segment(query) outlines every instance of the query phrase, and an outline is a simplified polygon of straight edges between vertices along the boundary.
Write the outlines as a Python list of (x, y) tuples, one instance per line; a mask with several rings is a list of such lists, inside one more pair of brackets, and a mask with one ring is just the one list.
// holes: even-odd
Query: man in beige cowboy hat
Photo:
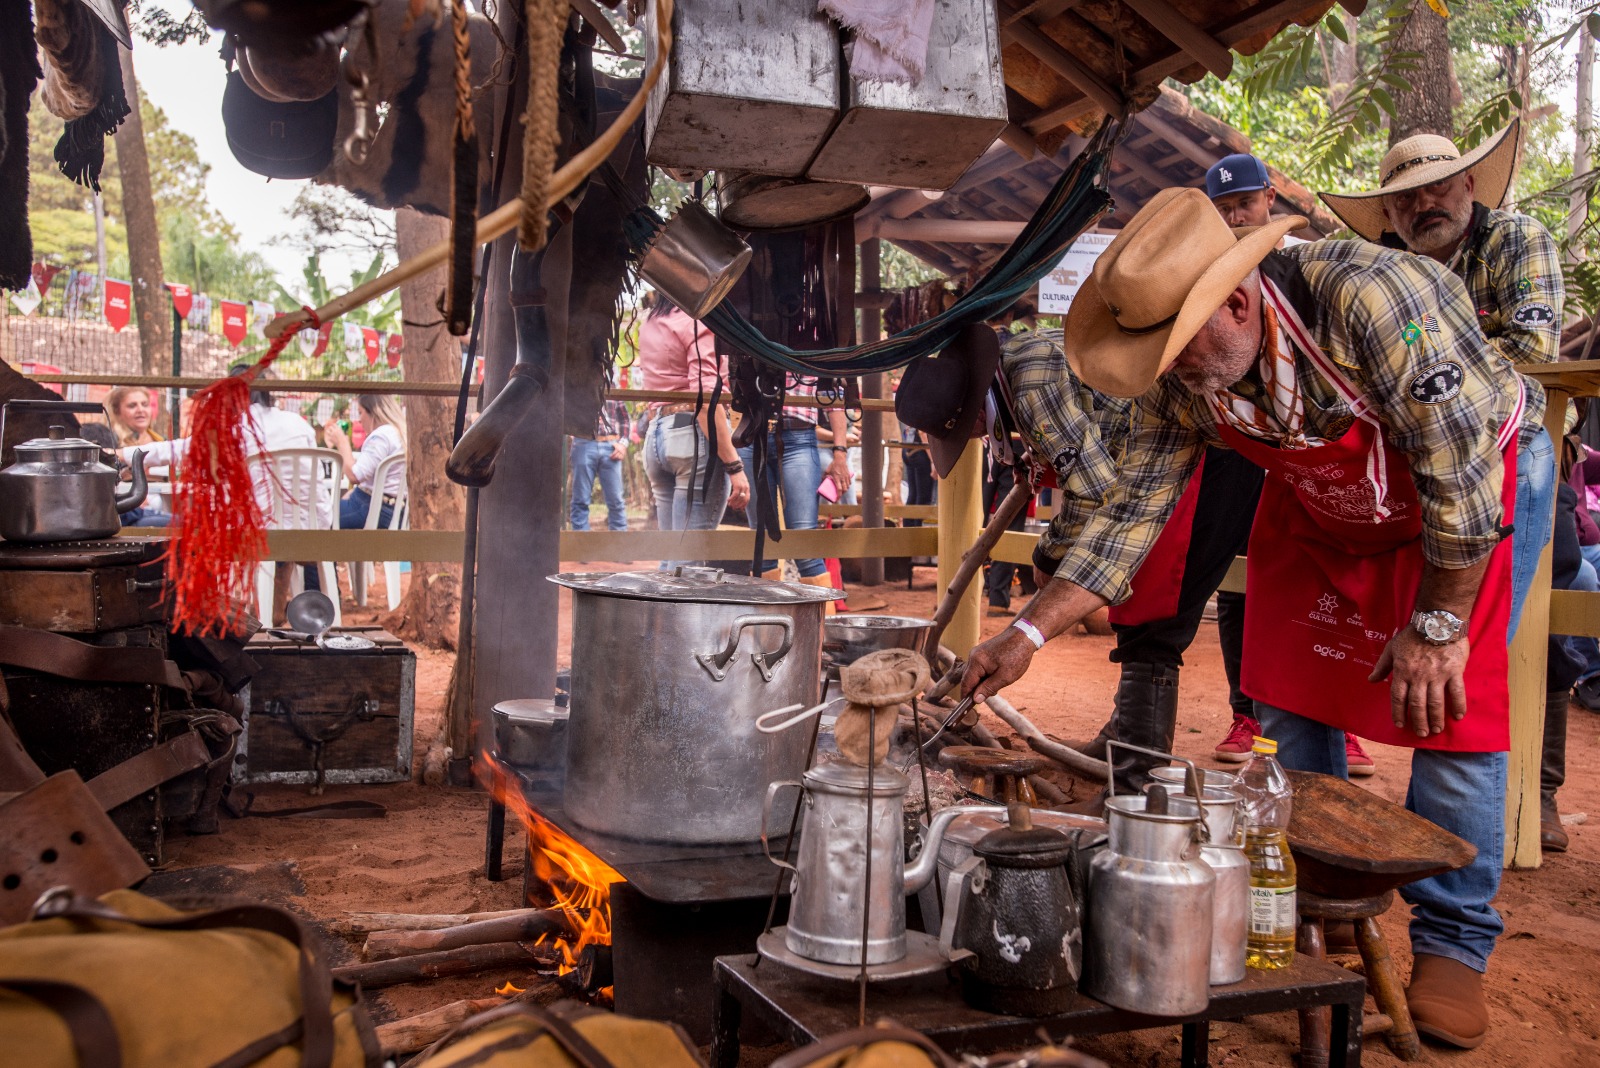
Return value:
[(1550, 488), (1515, 498), (1504, 472), (1542, 442), (1543, 392), (1514, 372), (1477, 330), (1475, 309), (1460, 281), (1430, 260), (1355, 241), (1323, 241), (1272, 252), (1281, 235), (1305, 221), (1289, 217), (1236, 237), (1198, 189), (1170, 189), (1150, 200), (1103, 253), (1065, 318), (1064, 346), (1081, 380), (1100, 392), (1138, 398), (1116, 483), (1017, 624), (972, 651), (963, 687), (980, 699), (1023, 676), (1037, 648), (1103, 604), (1121, 601), (1207, 444), (1231, 447), (1268, 472), (1251, 539), (1242, 685), (1286, 766), (1335, 774), (1345, 772), (1343, 732), (1414, 749), (1408, 806), (1477, 846), (1477, 857), (1467, 868), (1412, 884), (1401, 893), (1413, 907), (1410, 1008), (1421, 1032), (1465, 1048), (1482, 1042), (1488, 1019), (1481, 978), (1503, 924), (1492, 906), (1501, 866), (1509, 719), (1506, 642), (1532, 574), (1514, 569), (1509, 533), (1538, 529), (1528, 517), (1554, 508)]
[(1519, 123), (1515, 120), (1464, 154), (1448, 138), (1424, 133), (1400, 141), (1382, 157), (1379, 188), (1355, 194), (1319, 193), (1330, 209), (1360, 237), (1437, 260), (1462, 279), (1475, 304), (1480, 328), (1491, 343), (1515, 362), (1554, 362), (1558, 357), (1564, 291), (1560, 254), (1550, 232), (1533, 217), (1501, 209), (1514, 175)]

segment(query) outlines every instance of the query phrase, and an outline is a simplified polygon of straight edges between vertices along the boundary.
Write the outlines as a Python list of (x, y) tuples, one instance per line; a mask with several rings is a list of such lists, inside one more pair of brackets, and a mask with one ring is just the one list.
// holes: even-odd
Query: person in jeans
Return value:
[[(749, 482), (731, 436), (727, 404), (712, 405), (707, 401), (659, 402), (651, 405), (651, 418), (644, 445), (645, 466), (655, 500), (659, 530), (715, 530), (726, 506), (742, 507), (749, 498)], [(640, 389), (698, 392), (709, 398), (723, 370), (711, 332), (657, 291), (646, 320), (640, 325), (636, 368)], [(687, 561), (662, 561), (662, 569)]]
[(590, 530), (589, 513), (594, 483), (598, 477), (607, 508), (607, 530), (624, 531), (628, 529), (623, 487), (622, 463), (627, 451), (630, 422), (626, 407), (621, 401), (609, 400), (604, 403), (599, 414), (594, 438), (573, 437), (570, 452), (571, 485), (570, 494), (570, 528), (575, 531)]
[[(819, 527), (819, 487), (826, 475), (833, 478), (842, 502), (853, 480), (848, 459), (848, 420), (842, 408), (832, 407), (826, 410), (833, 437), (826, 466), (817, 433), (820, 408), (800, 405), (784, 405), (774, 427), (768, 430), (766, 483), (775, 504), (780, 504), (784, 530), (810, 530)], [(797, 559), (795, 563), (802, 583), (832, 589), (833, 585), (824, 560), (818, 558)], [(787, 397), (816, 397), (815, 384), (796, 383), (786, 388)], [(774, 560), (762, 561), (763, 576), (778, 579), (780, 565)], [(754, 445), (739, 449), (739, 455), (747, 470), (754, 464)], [(756, 508), (747, 510), (752, 529), (759, 520)]]
[(398, 398), (388, 395), (362, 395), (357, 400), (361, 423), (366, 432), (359, 453), (353, 451), (348, 437), (336, 421), (330, 420), (323, 428), (324, 441), (341, 455), (345, 476), (353, 486), (340, 502), (338, 527), (342, 529), (365, 528), (373, 497), (381, 494), (379, 528), (388, 529), (392, 521), (394, 508), (406, 486), (406, 464), (403, 459), (390, 467), (385, 484), (382, 488), (374, 485), (377, 469), (382, 461), (405, 450), (405, 420)]

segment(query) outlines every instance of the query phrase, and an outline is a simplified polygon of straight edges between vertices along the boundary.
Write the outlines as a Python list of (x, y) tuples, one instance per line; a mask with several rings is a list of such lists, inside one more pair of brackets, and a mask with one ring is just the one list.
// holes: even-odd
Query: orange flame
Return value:
[[(563, 957), (557, 973), (563, 975), (573, 971), (584, 948), (591, 945), (611, 945), (610, 884), (627, 881), (621, 875), (528, 805), (515, 777), (485, 751), (477, 771), (490, 793), (521, 821), (527, 836), (532, 867), (530, 883), (543, 882), (553, 899), (550, 906), (565, 911), (577, 939), (556, 936), (554, 944)], [(611, 987), (599, 992), (609, 996)]]

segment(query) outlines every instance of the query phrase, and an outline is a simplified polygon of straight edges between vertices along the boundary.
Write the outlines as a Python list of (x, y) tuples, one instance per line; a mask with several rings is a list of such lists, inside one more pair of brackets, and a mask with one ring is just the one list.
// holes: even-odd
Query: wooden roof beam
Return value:
[(1018, 222), (978, 221), (947, 219), (906, 219), (902, 220), (882, 220), (875, 225), (869, 235), (896, 242), (903, 240), (925, 243), (952, 244), (994, 244), (1007, 245), (1013, 242), (1025, 224)]
[[(1096, 106), (1110, 114), (1120, 117), (1127, 113), (1128, 105), (1122, 94), (1099, 75), (1063, 49), (1028, 20), (1022, 18), (1001, 30), (1002, 43), (1015, 42), (1059, 75), (1076, 86)], [(1044, 131), (1029, 122), (1026, 127), (1036, 133)]]
[(1204, 170), (1213, 165), (1218, 157), (1197, 144), (1191, 137), (1161, 116), (1153, 113), (1152, 109), (1146, 109), (1135, 117), (1135, 121), (1160, 134), (1170, 145)]
[(1191, 21), (1165, 0), (1121, 0), (1165, 37), (1177, 45), (1219, 78), (1226, 78), (1231, 72), (1233, 65), (1233, 55), (1230, 50)]

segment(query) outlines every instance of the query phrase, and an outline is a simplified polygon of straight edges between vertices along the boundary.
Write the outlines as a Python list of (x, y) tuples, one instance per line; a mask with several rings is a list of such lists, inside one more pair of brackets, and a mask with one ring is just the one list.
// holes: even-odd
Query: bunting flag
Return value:
[(371, 365), (376, 363), (381, 353), (379, 332), (375, 329), (370, 327), (361, 327), (363, 346), (367, 364)]
[(26, 289), (12, 292), (10, 298), (24, 316), (31, 316), (42, 301), (37, 280), (31, 276)]
[(67, 303), (66, 313), (68, 319), (77, 319), (82, 315), (86, 302), (91, 299), (99, 283), (98, 275), (92, 272), (73, 270), (69, 276), (66, 289)]
[(400, 364), (403, 339), (401, 333), (392, 333), (388, 335), (386, 350), (386, 358), (388, 367), (392, 369), (398, 368)]
[(58, 266), (35, 262), (32, 266), (32, 276), (41, 298), (48, 293), (54, 278), (62, 269)]
[(265, 338), (265, 327), (278, 316), (275, 307), (269, 302), (256, 300), (250, 302), (251, 314), (250, 328), (253, 333)]
[(104, 283), (103, 312), (105, 320), (117, 333), (129, 324), (131, 313), (131, 282), (107, 278)]
[(231, 346), (236, 347), (243, 341), (247, 331), (247, 306), (241, 302), (222, 300), (220, 304), (224, 334)]
[(193, 303), (193, 295), (189, 286), (183, 283), (165, 283), (169, 289), (174, 308), (180, 317), (187, 319), (190, 314)]
[(316, 357), (325, 345), (325, 341), (320, 330), (308, 327), (297, 332), (297, 337), (302, 353), (308, 357)]
[(192, 302), (191, 310), (187, 317), (187, 324), (190, 329), (209, 333), (211, 312), (211, 298), (204, 294), (194, 293), (191, 298)]
[(363, 342), (362, 329), (358, 324), (347, 320), (343, 324), (343, 345), (346, 364), (353, 366), (359, 366), (362, 361)]

